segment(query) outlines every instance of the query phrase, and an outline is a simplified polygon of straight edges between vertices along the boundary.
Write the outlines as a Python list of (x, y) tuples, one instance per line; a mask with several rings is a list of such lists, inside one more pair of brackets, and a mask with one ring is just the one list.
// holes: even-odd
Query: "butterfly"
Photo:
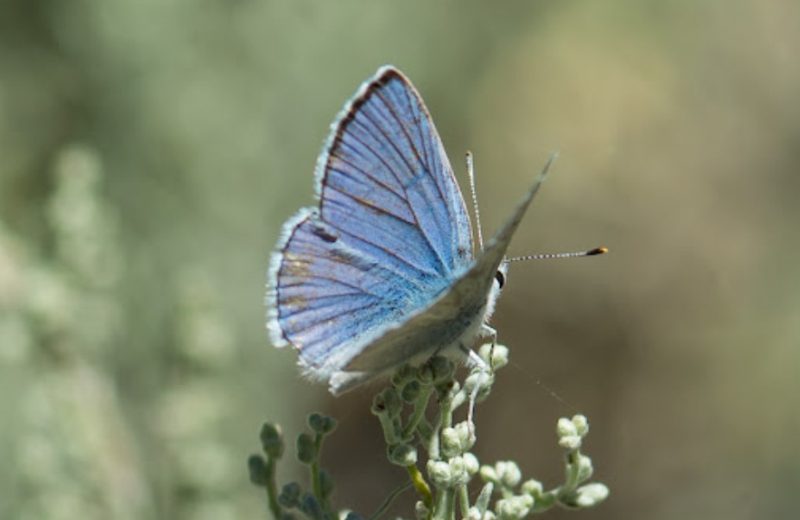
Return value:
[(299, 352), (299, 363), (308, 377), (328, 383), (331, 393), (339, 394), (408, 363), (421, 363), (438, 352), (467, 351), (497, 335), (487, 323), (505, 280), (508, 263), (504, 259), (509, 243), (543, 178), (543, 172), (493, 238), (481, 250), (477, 250), (466, 205), (436, 129), (418, 91), (400, 70), (386, 65), (360, 87), (335, 120), (315, 168), (317, 206), (302, 209), (286, 222), (272, 257), (268, 276), (267, 325), (272, 343), (278, 347), (293, 345)]

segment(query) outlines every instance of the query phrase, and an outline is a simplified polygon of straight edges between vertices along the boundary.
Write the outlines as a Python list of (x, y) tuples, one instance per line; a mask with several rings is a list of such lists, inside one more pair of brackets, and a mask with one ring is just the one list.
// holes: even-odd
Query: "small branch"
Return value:
[(421, 388), (420, 393), (413, 405), (413, 411), (403, 432), (403, 438), (407, 441), (411, 440), (426, 412), (430, 398), (433, 392), (433, 387), (430, 385), (426, 385)]
[(269, 457), (266, 464), (266, 479), (265, 488), (267, 495), (269, 509), (275, 519), (280, 519), (283, 515), (282, 509), (277, 500), (277, 487), (275, 477), (275, 461)]
[(433, 504), (433, 496), (430, 487), (422, 474), (419, 470), (416, 465), (410, 465), (406, 467), (412, 484), (421, 498), (426, 507), (432, 508)]

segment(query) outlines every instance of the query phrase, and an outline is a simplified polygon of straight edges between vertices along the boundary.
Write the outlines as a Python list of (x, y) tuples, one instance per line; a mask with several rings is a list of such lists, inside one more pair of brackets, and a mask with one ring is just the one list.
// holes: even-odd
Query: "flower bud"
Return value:
[(418, 520), (428, 520), (430, 516), (430, 511), (426, 505), (421, 501), (417, 501), (415, 505), (415, 515)]
[(440, 384), (449, 380), (452, 378), (455, 367), (452, 361), (442, 356), (435, 356), (428, 361), (432, 371), (433, 379), (433, 384)]
[(463, 455), (464, 462), (466, 471), (470, 476), (475, 475), (479, 471), (480, 467), (479, 462), (477, 458), (474, 454), (468, 452)]
[(403, 404), (399, 395), (393, 387), (389, 387), (375, 396), (371, 409), (372, 413), (376, 415), (386, 414), (390, 417), (397, 417), (402, 410)]
[(535, 498), (540, 497), (543, 493), (543, 487), (542, 483), (534, 479), (530, 479), (523, 483), (521, 488), (522, 492), (527, 494)]
[(580, 454), (576, 462), (578, 469), (578, 473), (577, 477), (579, 482), (583, 482), (587, 480), (592, 476), (593, 472), (593, 466), (590, 457)]
[(558, 420), (557, 425), (557, 434), (559, 437), (574, 436), (578, 435), (577, 429), (574, 423), (570, 419), (562, 417)]
[(441, 447), (443, 455), (448, 458), (460, 453), (461, 449), (460, 440), (455, 428), (448, 427), (441, 430)]
[(498, 477), (499, 482), (505, 487), (512, 488), (518, 485), (521, 479), (521, 472), (517, 464), (512, 461), (501, 461), (496, 463), (495, 467)]
[(309, 517), (314, 520), (323, 520), (325, 515), (319, 501), (311, 493), (306, 493), (302, 498), (300, 502), (299, 509)]
[(255, 485), (260, 486), (266, 486), (268, 482), (268, 468), (267, 463), (261, 455), (251, 455), (248, 459), (249, 480)]
[(283, 436), (279, 426), (265, 422), (262, 426), (260, 433), (260, 438), (263, 450), (266, 455), (271, 458), (276, 459), (282, 456), (284, 448)]
[(280, 505), (286, 508), (292, 508), (298, 506), (300, 501), (301, 489), (300, 485), (296, 482), (291, 482), (284, 485), (277, 499)]
[(577, 435), (568, 435), (560, 437), (558, 444), (562, 447), (569, 450), (575, 450), (581, 447), (581, 437)]
[(314, 461), (317, 455), (314, 441), (310, 434), (306, 433), (301, 433), (298, 437), (296, 446), (298, 459), (301, 463), (310, 464)]
[(460, 452), (465, 452), (471, 448), (475, 444), (476, 440), (474, 426), (470, 425), (467, 421), (463, 421), (457, 424), (456, 424), (454, 428), (459, 440), (460, 448)]
[(589, 429), (589, 425), (585, 415), (577, 414), (572, 417), (571, 421), (576, 428), (576, 432), (579, 436), (584, 437), (588, 434)]
[(308, 418), (308, 426), (316, 433), (324, 435), (330, 433), (336, 427), (336, 421), (334, 418), (317, 413), (311, 413)]
[(482, 346), (479, 351), (481, 358), (496, 371), (508, 364), (509, 358), (509, 350), (506, 346), (499, 344), (492, 346), (491, 342)]
[(534, 499), (530, 495), (524, 494), (522, 495), (517, 495), (498, 500), (495, 508), (499, 517), (502, 519), (506, 518), (511, 519), (522, 519), (529, 513), (534, 503)]
[(414, 380), (416, 376), (416, 370), (409, 365), (404, 365), (392, 375), (391, 381), (393, 385), (397, 387), (401, 387), (409, 381)]
[(430, 365), (426, 363), (418, 367), (416, 377), (419, 382), (423, 385), (429, 385), (433, 384), (434, 380), (434, 374), (433, 369)]
[(468, 395), (472, 395), (475, 391), (477, 386), (478, 395), (482, 391), (486, 390), (491, 384), (492, 380), (492, 375), (484, 371), (474, 371), (464, 380), (464, 390)]
[(442, 461), (430, 460), (427, 465), (427, 471), (431, 479), (436, 486), (446, 488), (451, 487), (452, 475), (450, 469), (450, 465), (446, 462)]
[(408, 444), (402, 443), (388, 447), (388, 458), (391, 463), (405, 467), (416, 464), (418, 459), (416, 449)]
[(400, 395), (404, 402), (410, 403), (414, 402), (418, 397), (421, 390), (421, 386), (419, 382), (413, 379), (403, 386)]
[(449, 461), (450, 471), (453, 485), (467, 484), (469, 480), (469, 476), (464, 459), (460, 456), (454, 456)]
[(499, 481), (497, 473), (493, 466), (485, 465), (480, 468), (480, 475), (482, 479), (486, 482), (496, 483)]
[(582, 508), (591, 507), (601, 502), (607, 498), (609, 494), (609, 489), (603, 483), (592, 483), (579, 487), (576, 491), (575, 505)]

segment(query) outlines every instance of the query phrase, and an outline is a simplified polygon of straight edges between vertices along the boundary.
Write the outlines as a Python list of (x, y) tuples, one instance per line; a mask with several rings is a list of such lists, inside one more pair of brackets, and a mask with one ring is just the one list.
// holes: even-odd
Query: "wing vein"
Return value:
[(398, 215), (387, 210), (365, 199), (363, 199), (353, 194), (340, 189), (334, 186), (329, 185), (328, 188), (333, 190), (345, 196), (359, 204), (372, 210), (381, 213), (407, 225), (413, 225), (414, 223), (407, 220)]
[[(419, 217), (415, 209), (409, 199), (408, 204), (411, 211), (414, 216), (417, 227), (429, 246), (431, 251), (438, 261), (441, 266), (444, 273), (449, 271), (447, 264), (441, 256), (439, 251), (435, 248), (431, 239), (425, 231), (424, 227), (421, 225)], [(378, 124), (364, 112), (361, 114), (374, 125), (377, 130), (391, 146), (399, 156), (409, 169), (412, 179), (415, 178), (414, 171), (407, 159), (399, 150), (380, 125)], [(408, 192), (405, 184), (401, 182), (401, 185), (408, 201)], [(353, 122), (358, 122), (362, 127), (366, 129), (362, 123), (354, 119)]]

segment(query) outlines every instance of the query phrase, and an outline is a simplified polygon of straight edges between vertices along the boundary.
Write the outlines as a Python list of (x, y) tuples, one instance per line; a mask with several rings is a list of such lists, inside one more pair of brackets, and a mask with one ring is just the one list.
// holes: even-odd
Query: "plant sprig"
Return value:
[[(457, 380), (454, 362), (438, 355), (419, 367), (404, 366), (394, 374), (389, 385), (374, 397), (371, 410), (381, 423), (389, 462), (406, 469), (410, 482), (393, 491), (371, 518), (376, 518), (386, 511), (393, 500), (408, 488), (414, 488), (418, 496), (414, 515), (421, 520), (455, 520), (457, 513), (470, 520), (519, 519), (559, 506), (572, 509), (594, 507), (608, 497), (609, 489), (600, 482), (588, 482), (594, 472), (591, 459), (580, 451), (589, 429), (588, 422), (582, 415), (559, 419), (557, 425), (558, 443), (565, 451), (565, 481), (547, 491), (538, 479), (523, 480), (519, 467), (514, 461), (501, 461), (491, 465), (482, 465), (471, 450), (477, 441), (475, 425), (472, 421), (472, 407), (490, 395), (496, 371), (508, 363), (508, 349), (501, 345), (484, 345), (480, 350), (480, 361), (474, 361), (462, 383)], [(335, 429), (335, 420), (317, 413), (309, 415), (308, 424), (312, 432), (299, 434), (297, 441), (298, 460), (309, 467), (311, 491), (305, 493), (299, 483), (287, 483), (278, 494), (274, 469), (284, 450), (282, 434), (277, 426), (266, 423), (261, 430), (262, 455), (252, 455), (249, 460), (251, 482), (266, 489), (269, 509), (276, 520), (291, 519), (297, 511), (311, 520), (360, 519), (359, 515), (349, 510), (336, 511), (329, 502), (334, 487), (331, 476), (319, 466), (319, 458), (324, 438)], [(476, 475), (485, 483), (475, 500), (471, 503), (468, 486)], [(454, 422), (455, 413), (464, 405), (470, 406), (465, 421)]]

